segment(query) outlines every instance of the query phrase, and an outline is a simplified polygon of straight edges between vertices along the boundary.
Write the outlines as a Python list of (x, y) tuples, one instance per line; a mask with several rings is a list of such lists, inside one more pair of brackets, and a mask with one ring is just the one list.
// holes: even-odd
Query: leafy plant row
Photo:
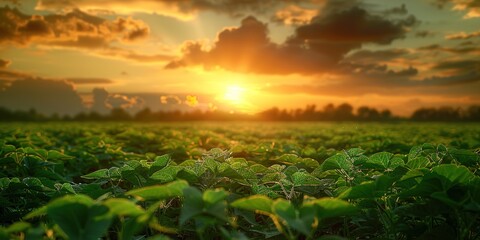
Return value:
[(0, 234), (5, 239), (43, 238), (94, 239), (101, 237), (112, 239), (155, 238), (221, 238), (242, 239), (285, 238), (289, 239), (326, 237), (408, 239), (417, 237), (425, 239), (477, 239), (480, 232), (480, 179), (479, 175), (480, 157), (475, 152), (438, 145), (425, 144), (412, 148), (408, 154), (395, 154), (384, 152), (366, 155), (364, 150), (356, 148), (338, 152), (323, 161), (288, 153), (256, 161), (231, 156), (231, 152), (215, 148), (203, 153), (199, 159), (175, 161), (169, 155), (129, 154), (113, 150), (111, 156), (121, 157), (120, 161), (112, 159), (110, 166), (94, 170), (78, 178), (70, 169), (78, 159), (58, 151), (15, 146), (4, 143), (1, 148), (2, 177), (0, 181), (0, 198), (3, 227)]

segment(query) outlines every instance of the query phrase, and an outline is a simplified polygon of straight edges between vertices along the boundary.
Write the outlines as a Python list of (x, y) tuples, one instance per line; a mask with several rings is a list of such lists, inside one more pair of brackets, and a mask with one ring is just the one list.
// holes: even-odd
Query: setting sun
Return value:
[(244, 102), (244, 96), (245, 89), (237, 85), (231, 85), (227, 87), (224, 95), (224, 99), (233, 103), (239, 104), (240, 103)]

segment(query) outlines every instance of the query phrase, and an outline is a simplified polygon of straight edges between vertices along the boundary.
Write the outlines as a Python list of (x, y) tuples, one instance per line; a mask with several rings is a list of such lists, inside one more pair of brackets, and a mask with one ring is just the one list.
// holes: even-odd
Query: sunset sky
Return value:
[(35, 108), (48, 114), (55, 112), (70, 114), (89, 109), (105, 112), (114, 107), (122, 107), (134, 111), (147, 107), (153, 110), (219, 109), (229, 111), (253, 113), (275, 106), (290, 109), (315, 104), (321, 108), (328, 103), (340, 104), (346, 101), (355, 107), (366, 105), (380, 109), (389, 108), (394, 114), (407, 115), (418, 107), (463, 106), (480, 103), (480, 0), (367, 0), (363, 1), (345, 0), (116, 0), (0, 0), (0, 105), (15, 109)]

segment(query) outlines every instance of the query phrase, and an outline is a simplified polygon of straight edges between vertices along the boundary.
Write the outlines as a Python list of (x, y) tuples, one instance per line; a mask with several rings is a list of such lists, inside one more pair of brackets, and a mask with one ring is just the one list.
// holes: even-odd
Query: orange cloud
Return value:
[(189, 20), (196, 16), (199, 11), (211, 11), (219, 13), (224, 13), (233, 16), (239, 16), (246, 12), (263, 13), (267, 9), (272, 9), (272, 7), (281, 6), (288, 4), (303, 2), (314, 2), (317, 0), (263, 0), (259, 1), (255, 0), (224, 0), (220, 1), (204, 0), (190, 0), (186, 1), (166, 0), (137, 0), (133, 1), (115, 0), (83, 0), (79, 1), (69, 0), (39, 0), (36, 6), (36, 10), (70, 11), (74, 9), (79, 9), (86, 12), (97, 13), (95, 12), (106, 13), (128, 14), (141, 12), (154, 13), (183, 20)]
[(305, 24), (309, 22), (312, 18), (318, 14), (318, 10), (316, 9), (309, 9), (300, 7), (296, 5), (290, 5), (282, 9), (278, 10), (272, 18), (273, 21), (280, 22), (287, 25), (294, 25)]
[(95, 50), (92, 53), (104, 56), (124, 59), (142, 62), (147, 62), (166, 61), (172, 59), (169, 56), (160, 54), (152, 55), (146, 55), (137, 53), (133, 51), (114, 46), (115, 43), (132, 43), (137, 42), (148, 37), (150, 33), (149, 27), (145, 22), (129, 17), (118, 17), (113, 20), (108, 20), (76, 10), (63, 14), (51, 14), (43, 16), (31, 15), (22, 14), (19, 10), (3, 6), (0, 10), (0, 43), (18, 45), (40, 44), (46, 47), (60, 47), (82, 49)]
[(12, 9), (4, 7), (0, 9), (0, 20), (4, 23), (0, 27), (0, 42), (4, 42), (25, 45), (33, 42), (42, 44), (71, 45), (77, 44), (78, 47), (98, 47), (116, 41), (125, 41), (129, 42), (145, 38), (149, 32), (149, 28), (143, 21), (119, 17), (112, 21), (86, 14), (78, 10), (75, 10), (66, 14), (53, 14), (42, 16), (24, 14), (16, 9)]
[(371, 43), (386, 45), (397, 39), (404, 38), (408, 28), (416, 24), (416, 19), (412, 16), (398, 20), (390, 20), (381, 16), (371, 14), (356, 6), (346, 10), (328, 11), (325, 8), (322, 14), (313, 18), (311, 22), (297, 27), (294, 35), (289, 37), (285, 43), (281, 44), (274, 43), (269, 39), (267, 25), (251, 16), (243, 19), (239, 27), (228, 28), (218, 33), (217, 39), (211, 49), (207, 49), (202, 43), (189, 41), (184, 44), (181, 58), (171, 62), (165, 67), (170, 69), (195, 65), (200, 65), (207, 69), (218, 67), (237, 72), (249, 72), (265, 74), (321, 74), (338, 70), (338, 64), (344, 55), (355, 49), (361, 48), (363, 44)]
[(480, 31), (475, 31), (477, 32), (467, 33), (463, 32), (446, 35), (445, 38), (449, 40), (463, 40), (478, 37), (480, 37)]
[(457, 11), (465, 11), (466, 13), (463, 18), (473, 18), (480, 17), (480, 5), (478, 1), (479, 0), (433, 0), (433, 3), (440, 7), (444, 7), (446, 5), (451, 3), (452, 4), (452, 8), (450, 9)]

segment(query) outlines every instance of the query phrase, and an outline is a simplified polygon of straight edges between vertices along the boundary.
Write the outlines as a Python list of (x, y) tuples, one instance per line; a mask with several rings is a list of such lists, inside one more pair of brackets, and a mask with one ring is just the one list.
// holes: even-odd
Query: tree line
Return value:
[(330, 104), (325, 105), (323, 108), (319, 108), (315, 105), (308, 105), (304, 108), (292, 109), (288, 110), (275, 107), (268, 109), (253, 115), (241, 113), (230, 113), (222, 111), (203, 111), (197, 110), (185, 112), (179, 111), (152, 111), (148, 107), (134, 114), (130, 114), (125, 110), (121, 108), (114, 108), (107, 114), (100, 114), (94, 111), (79, 113), (73, 116), (66, 115), (62, 116), (55, 114), (47, 116), (38, 112), (34, 109), (27, 111), (13, 111), (6, 108), (0, 107), (0, 121), (142, 121), (146, 122), (151, 121), (400, 121), (404, 120), (421, 121), (480, 121), (480, 105), (475, 105), (465, 108), (446, 107), (432, 108), (420, 108), (416, 110), (408, 117), (401, 117), (393, 115), (389, 109), (379, 110), (366, 106), (362, 106), (355, 109), (348, 103), (344, 103), (337, 106)]

